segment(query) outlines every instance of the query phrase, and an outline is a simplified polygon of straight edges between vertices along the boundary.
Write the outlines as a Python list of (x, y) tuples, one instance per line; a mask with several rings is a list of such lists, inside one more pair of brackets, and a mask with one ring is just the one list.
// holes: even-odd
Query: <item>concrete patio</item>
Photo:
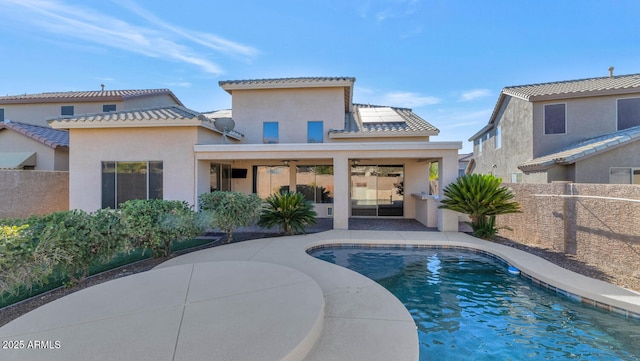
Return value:
[(480, 250), (500, 257), (529, 275), (564, 292), (593, 301), (596, 306), (618, 312), (623, 309), (629, 317), (640, 317), (640, 294), (570, 272), (522, 251), (455, 232), (352, 230), (348, 231), (329, 231), (298, 236), (266, 238), (202, 250), (171, 259), (151, 271), (122, 278), (83, 290), (43, 306), (0, 328), (0, 339), (4, 341), (49, 341), (54, 349), (25, 348), (0, 351), (2, 360), (354, 360), (418, 360), (418, 344), (416, 327), (409, 313), (395, 297), (376, 283), (354, 272), (313, 258), (304, 252), (311, 247), (328, 244), (358, 243), (374, 245), (395, 244), (460, 247)]

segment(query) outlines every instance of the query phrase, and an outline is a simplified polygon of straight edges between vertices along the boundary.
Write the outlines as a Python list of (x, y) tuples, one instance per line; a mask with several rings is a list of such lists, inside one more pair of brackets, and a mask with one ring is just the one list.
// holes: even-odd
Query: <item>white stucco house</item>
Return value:
[[(231, 95), (232, 109), (201, 113), (176, 105), (53, 118), (48, 123), (53, 129), (69, 130), (71, 151), (69, 161), (70, 207), (91, 211), (99, 208), (114, 207), (128, 199), (160, 198), (186, 201), (196, 206), (199, 194), (215, 190), (229, 190), (258, 194), (263, 197), (282, 190), (298, 190), (313, 202), (319, 217), (332, 217), (334, 229), (347, 229), (349, 217), (397, 217), (414, 219), (443, 231), (458, 231), (458, 216), (451, 211), (437, 209), (437, 201), (429, 194), (429, 166), (433, 161), (439, 164), (441, 189), (458, 176), (458, 152), (462, 142), (434, 142), (430, 139), (440, 131), (407, 108), (353, 104), (354, 77), (310, 77), (227, 81), (219, 82), (220, 87)], [(230, 124), (229, 117), (235, 124), (234, 129), (219, 130), (222, 123)]]

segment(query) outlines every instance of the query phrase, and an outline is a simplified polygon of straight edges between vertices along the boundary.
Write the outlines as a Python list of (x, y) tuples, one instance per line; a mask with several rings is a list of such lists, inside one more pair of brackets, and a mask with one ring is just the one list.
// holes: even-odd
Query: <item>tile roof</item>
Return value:
[[(215, 128), (214, 119), (210, 118), (199, 112), (180, 106), (175, 105), (152, 108), (136, 109), (71, 116), (61, 116), (49, 119), (49, 124), (56, 129), (98, 127), (119, 126), (183, 126), (187, 125), (198, 126), (202, 126), (211, 130), (222, 133)], [(240, 140), (244, 134), (235, 131), (227, 134), (227, 135)]]
[(260, 79), (238, 80), (233, 80), (219, 81), (219, 86), (223, 87), (227, 85), (273, 85), (296, 84), (306, 86), (310, 84), (319, 83), (344, 82), (355, 82), (355, 77), (294, 77), (292, 78), (282, 78)]
[(24, 135), (52, 148), (69, 148), (69, 133), (65, 130), (61, 130), (43, 126), (10, 121), (0, 122), (0, 129), (9, 129)]
[(469, 141), (473, 141), (482, 136), (488, 131), (493, 129), (496, 118), (507, 97), (510, 96), (529, 101), (538, 101), (568, 99), (585, 97), (622, 94), (640, 93), (640, 74), (629, 74), (610, 77), (602, 77), (534, 84), (515, 86), (509, 86), (502, 89), (487, 125), (469, 138)]
[[(437, 135), (440, 131), (429, 123), (414, 113), (411, 109), (403, 108), (379, 106), (375, 105), (353, 104), (353, 112), (346, 113), (345, 118), (345, 129), (331, 129), (328, 133), (336, 135), (384, 135), (407, 136), (418, 135), (422, 136), (431, 135)], [(363, 122), (360, 116), (360, 108), (386, 108), (391, 109), (397, 114), (392, 118), (394, 120), (399, 116), (403, 121), (389, 121), (373, 122)]]
[(70, 102), (107, 101), (125, 100), (131, 98), (155, 95), (169, 95), (180, 105), (182, 105), (181, 101), (175, 96), (171, 90), (167, 89), (140, 89), (138, 90), (111, 90), (55, 92), (50, 92), (34, 94), (28, 94), (0, 96), (0, 104), (33, 103)]
[(634, 141), (640, 140), (640, 126), (634, 127), (582, 141), (567, 147), (557, 152), (533, 159), (518, 166), (518, 168), (524, 171), (529, 171), (544, 170), (556, 165), (572, 164), (587, 157), (602, 153)]
[(544, 100), (542, 98), (570, 98), (584, 96), (593, 96), (593, 93), (609, 93), (640, 92), (640, 74), (625, 75), (574, 80), (506, 87), (501, 91), (505, 94), (521, 98), (528, 101), (537, 100)]

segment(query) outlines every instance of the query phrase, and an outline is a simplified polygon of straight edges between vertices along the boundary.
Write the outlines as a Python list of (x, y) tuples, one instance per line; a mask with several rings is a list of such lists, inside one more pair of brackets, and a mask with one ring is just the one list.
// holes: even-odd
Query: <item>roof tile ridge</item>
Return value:
[(519, 88), (540, 86), (545, 85), (562, 84), (579, 82), (595, 80), (617, 79), (633, 77), (634, 76), (640, 76), (640, 73), (635, 73), (631, 74), (616, 75), (612, 77), (608, 76), (596, 77), (578, 79), (547, 82), (534, 83), (530, 84), (513, 85), (504, 87), (503, 90), (513, 88)]

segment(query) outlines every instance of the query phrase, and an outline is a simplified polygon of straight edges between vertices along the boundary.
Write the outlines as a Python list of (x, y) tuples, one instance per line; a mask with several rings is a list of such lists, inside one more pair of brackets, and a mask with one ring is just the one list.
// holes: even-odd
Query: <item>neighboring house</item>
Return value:
[(120, 110), (173, 105), (182, 105), (179, 99), (168, 89), (145, 89), (143, 90), (116, 90), (55, 92), (9, 96), (0, 96), (0, 169), (49, 170), (67, 171), (69, 167), (69, 135), (67, 131), (52, 129), (46, 120), (56, 116), (69, 117), (82, 113), (110, 112)]
[(47, 93), (16, 95), (12, 96), (0, 96), (0, 121), (8, 120), (44, 126), (48, 126), (47, 119), (59, 116), (73, 116), (79, 114), (93, 113), (174, 105), (183, 105), (177, 97), (168, 89), (145, 89), (143, 90), (110, 90), (88, 91), (52, 92)]
[(69, 133), (64, 130), (53, 129), (49, 127), (6, 120), (0, 123), (0, 169), (29, 170), (45, 170), (66, 171), (70, 168), (68, 162), (69, 152)]
[(463, 176), (468, 173), (468, 171), (469, 165), (473, 157), (473, 153), (469, 153), (465, 154), (459, 154), (458, 157), (458, 177)]
[(613, 76), (611, 68), (610, 76), (606, 77), (507, 87), (502, 90), (488, 124), (468, 140), (474, 141), (473, 173), (491, 173), (511, 182), (544, 183), (555, 181), (567, 181), (581, 183), (640, 183), (640, 136), (640, 74)]
[(262, 197), (285, 190), (300, 190), (314, 205), (319, 217), (333, 217), (334, 229), (347, 229), (349, 217), (393, 217), (412, 218), (445, 231), (458, 231), (457, 215), (449, 211), (436, 209), (434, 199), (428, 199), (430, 162), (438, 162), (441, 186), (457, 178), (457, 154), (461, 142), (432, 142), (429, 137), (438, 135), (438, 130), (409, 109), (352, 104), (354, 78), (328, 77), (323, 78), (296, 78), (222, 81), (218, 84), (232, 96), (232, 109), (201, 113), (178, 106), (167, 106), (135, 111), (121, 110), (114, 112), (51, 119), (49, 123), (54, 129), (69, 130), (71, 137), (70, 172), (70, 207), (92, 211), (99, 208), (115, 207), (126, 199), (151, 198), (183, 200), (197, 206), (197, 195), (214, 190), (229, 190), (258, 194)]

